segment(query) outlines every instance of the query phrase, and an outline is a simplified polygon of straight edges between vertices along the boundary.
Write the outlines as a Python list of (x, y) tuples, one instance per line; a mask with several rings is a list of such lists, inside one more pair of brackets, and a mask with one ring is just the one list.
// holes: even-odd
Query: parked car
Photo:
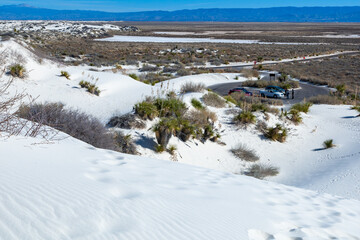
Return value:
[(251, 96), (253, 95), (253, 93), (244, 88), (235, 88), (230, 90), (229, 90), (228, 94), (230, 94), (234, 92), (241, 92), (246, 94), (244, 95)]
[(269, 86), (265, 87), (266, 92), (267, 91), (271, 91), (270, 90), (279, 92), (284, 93), (285, 93), (285, 89), (282, 88), (277, 86)]
[(284, 98), (284, 93), (278, 91), (272, 90), (261, 90), (260, 92), (260, 96), (263, 97), (278, 98)]

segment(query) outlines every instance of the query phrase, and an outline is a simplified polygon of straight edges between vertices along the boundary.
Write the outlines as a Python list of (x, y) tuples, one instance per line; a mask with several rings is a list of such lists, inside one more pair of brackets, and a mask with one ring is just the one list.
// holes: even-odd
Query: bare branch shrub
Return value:
[(145, 128), (146, 125), (145, 124), (141, 119), (138, 119), (137, 115), (131, 114), (129, 114), (131, 113), (120, 116), (116, 116), (111, 118), (107, 125), (110, 127), (114, 127), (126, 129), (131, 129), (136, 128), (141, 129)]
[(260, 164), (253, 164), (245, 173), (245, 175), (254, 177), (259, 179), (263, 179), (267, 177), (274, 176), (275, 176), (279, 173), (279, 169), (276, 167), (270, 165)]
[(254, 162), (259, 160), (259, 156), (256, 154), (255, 150), (251, 149), (247, 146), (244, 144), (240, 144), (235, 147), (231, 149), (231, 151), (236, 157), (241, 159), (242, 160), (250, 162)]

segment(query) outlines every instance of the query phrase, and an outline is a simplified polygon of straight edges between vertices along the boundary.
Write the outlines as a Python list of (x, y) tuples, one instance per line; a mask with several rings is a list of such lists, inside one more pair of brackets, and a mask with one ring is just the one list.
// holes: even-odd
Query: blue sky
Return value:
[(297, 7), (306, 6), (360, 6), (360, 0), (295, 0), (291, 1), (287, 0), (258, 0), (254, 1), (244, 0), (138, 0), (134, 1), (130, 0), (107, 0), (103, 1), (97, 0), (78, 0), (74, 1), (68, 0), (51, 0), (47, 1), (41, 0), (1, 0), (0, 5), (19, 4), (26, 4), (37, 7), (56, 9), (71, 9), (92, 10), (96, 10), (116, 12), (141, 11), (152, 10), (174, 10), (185, 9), (208, 8), (250, 8), (269, 7), (292, 6), (299, 6)]

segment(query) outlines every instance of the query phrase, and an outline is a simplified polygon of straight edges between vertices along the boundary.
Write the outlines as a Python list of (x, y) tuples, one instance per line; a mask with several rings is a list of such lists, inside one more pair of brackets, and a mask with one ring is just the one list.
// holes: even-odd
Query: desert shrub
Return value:
[(133, 142), (130, 134), (128, 135), (124, 135), (124, 134), (120, 132), (116, 132), (114, 135), (114, 141), (116, 148), (117, 151), (124, 153), (135, 155), (138, 153), (136, 147), (136, 146)]
[(291, 108), (291, 110), (298, 110), (296, 111), (301, 112), (308, 113), (310, 108), (312, 105), (312, 103), (310, 102), (306, 102), (304, 103), (298, 103), (294, 104)]
[(187, 110), (186, 105), (186, 104), (179, 99), (177, 98), (169, 98), (163, 99), (164, 98), (159, 98), (155, 100), (153, 104), (157, 108), (160, 117), (179, 117), (183, 115), (186, 111)]
[(20, 64), (15, 64), (10, 66), (10, 74), (14, 77), (23, 78), (25, 77), (25, 73), (26, 71), (24, 66)]
[(174, 155), (176, 150), (177, 150), (177, 147), (174, 145), (170, 145), (168, 149), (168, 152), (172, 155)]
[(231, 149), (231, 151), (236, 157), (241, 159), (242, 160), (250, 162), (254, 162), (259, 160), (259, 156), (255, 153), (255, 150), (249, 148), (245, 145), (244, 144), (240, 144), (235, 147)]
[(191, 123), (186, 119), (177, 119), (177, 129), (175, 130), (176, 134), (177, 137), (184, 142), (185, 142), (190, 139), (191, 136), (195, 136), (196, 134), (197, 126)]
[(338, 85), (334, 88), (336, 88), (339, 95), (342, 96), (346, 91), (346, 85), (345, 84), (341, 84), (339, 85)]
[(155, 150), (154, 148), (155, 152), (160, 153), (161, 153), (165, 151), (165, 147), (159, 144), (155, 145)]
[(254, 112), (259, 111), (263, 112), (267, 112), (269, 108), (268, 105), (261, 103), (255, 103), (251, 105), (251, 111)]
[(218, 95), (214, 93), (208, 93), (204, 95), (203, 96), (203, 101), (206, 105), (218, 108), (226, 107), (225, 106), (226, 101)]
[(270, 165), (260, 164), (253, 164), (245, 173), (245, 175), (254, 177), (259, 179), (263, 179), (267, 177), (274, 176), (275, 176), (279, 173), (279, 169), (276, 167)]
[(180, 76), (184, 76), (191, 75), (191, 70), (183, 68), (181, 70), (180, 68), (177, 72), (177, 75)]
[(228, 95), (226, 96), (224, 96), (224, 98), (226, 101), (226, 102), (230, 103), (228, 102), (235, 104), (236, 106), (237, 102), (232, 96)]
[(331, 148), (335, 146), (333, 143), (333, 139), (329, 139), (323, 142), (324, 149), (325, 148), (326, 149)]
[(280, 111), (278, 108), (270, 107), (267, 109), (268, 114), (269, 113), (273, 113), (271, 114), (277, 115), (281, 112)]
[(234, 122), (240, 124), (245, 124), (245, 125), (254, 123), (256, 122), (256, 118), (255, 116), (252, 112), (248, 111), (242, 111), (241, 113), (234, 117)]
[(160, 68), (156, 66), (152, 66), (147, 64), (145, 64), (141, 67), (143, 68), (140, 68), (140, 72), (155, 72), (160, 70)]
[(141, 119), (145, 120), (150, 119), (148, 120), (152, 120), (159, 115), (158, 109), (157, 108), (152, 102), (145, 101), (135, 104), (134, 109), (136, 114), (140, 116)]
[(44, 104), (21, 105), (16, 114), (21, 118), (27, 119), (31, 121), (40, 123), (52, 127), (69, 135), (99, 148), (114, 149), (114, 145), (113, 138), (102, 124), (96, 119), (84, 113), (77, 111), (64, 109), (64, 105), (60, 103), (48, 103)]
[(275, 127), (271, 127), (266, 130), (264, 134), (265, 137), (274, 141), (284, 142), (286, 141), (287, 133), (287, 129), (279, 124), (278, 123)]
[(97, 96), (99, 96), (100, 92), (101, 92), (99, 88), (94, 84), (91, 83), (87, 81), (81, 80), (79, 83), (80, 87), (83, 88), (87, 89), (88, 92)]
[(191, 103), (194, 108), (199, 109), (204, 109), (204, 107), (200, 101), (194, 98), (192, 100), (191, 98)]
[(61, 72), (60, 76), (64, 77), (69, 80), (70, 80), (70, 76), (68, 72), (66, 71), (61, 71)]
[(279, 79), (280, 82), (284, 82), (288, 80), (288, 75), (284, 73), (281, 73), (281, 74), (278, 79)]
[(135, 80), (139, 81), (140, 80), (139, 76), (138, 76), (135, 74), (129, 74), (129, 77), (133, 78)]
[(171, 137), (175, 132), (179, 130), (179, 126), (178, 119), (174, 118), (162, 118), (158, 123), (153, 126), (153, 128), (152, 128), (155, 133), (156, 138), (159, 145), (161, 145), (165, 149)]
[(296, 124), (298, 124), (302, 122), (302, 118), (300, 114), (300, 110), (299, 112), (297, 109), (291, 109), (287, 115), (289, 120)]
[(198, 110), (192, 110), (186, 113), (184, 117), (187, 120), (192, 124), (196, 125), (200, 127), (203, 127), (211, 123), (213, 123), (217, 121), (217, 117), (216, 113), (213, 112), (206, 109), (202, 109)]
[(242, 75), (247, 78), (251, 78), (255, 77), (255, 78), (259, 77), (259, 74), (257, 70), (255, 69), (254, 69), (245, 68), (241, 70)]
[(317, 96), (313, 96), (306, 100), (309, 102), (315, 104), (324, 104), (335, 105), (339, 105), (343, 104), (343, 101), (340, 99), (334, 96), (328, 95), (319, 95)]
[(119, 116), (115, 116), (111, 118), (107, 125), (107, 126), (112, 127), (114, 127), (126, 129), (131, 129), (136, 128), (141, 129), (145, 128), (145, 123), (141, 120), (136, 117), (136, 115), (132, 114), (124, 114), (126, 115)]
[(354, 110), (358, 111), (359, 115), (357, 116), (360, 116), (360, 105), (355, 105), (357, 106), (352, 106), (351, 109)]
[(182, 93), (197, 92), (201, 92), (205, 90), (205, 85), (202, 83), (195, 83), (191, 82), (187, 82), (181, 86), (181, 88), (180, 92)]
[(258, 121), (256, 125), (256, 128), (260, 133), (265, 134), (268, 128), (267, 124), (265, 123), (267, 122), (262, 121)]

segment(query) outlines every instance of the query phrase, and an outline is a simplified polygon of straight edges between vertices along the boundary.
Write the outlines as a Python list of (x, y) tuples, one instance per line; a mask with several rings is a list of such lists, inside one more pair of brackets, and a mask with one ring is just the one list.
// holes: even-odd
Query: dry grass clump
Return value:
[(275, 81), (257, 80), (255, 81), (249, 80), (242, 83), (242, 86), (260, 88), (264, 88), (268, 86), (278, 86), (284, 89), (298, 88), (299, 86), (299, 82), (295, 81), (288, 80), (283, 82), (279, 81)]
[(206, 109), (201, 109), (199, 110), (192, 110), (185, 114), (184, 118), (190, 122), (190, 123), (203, 127), (209, 124), (209, 123), (213, 123), (217, 121), (217, 117), (216, 113), (213, 112)]
[(263, 179), (267, 177), (275, 176), (279, 173), (279, 169), (276, 167), (270, 165), (260, 164), (253, 164), (245, 173), (245, 175), (254, 177), (259, 179)]
[(206, 105), (218, 108), (222, 108), (226, 106), (226, 101), (221, 97), (215, 93), (214, 93), (211, 92), (204, 95), (203, 96), (203, 101)]
[(141, 129), (145, 128), (146, 125), (145, 124), (141, 119), (138, 119), (136, 115), (132, 114), (124, 114), (126, 115), (119, 116), (115, 116), (111, 118), (107, 125), (110, 127), (114, 127), (126, 129), (131, 129), (136, 128)]
[(240, 144), (235, 147), (231, 149), (231, 151), (236, 157), (241, 159), (242, 160), (250, 162), (254, 162), (259, 160), (259, 156), (256, 154), (255, 150), (251, 149), (247, 146), (243, 144)]
[(188, 82), (184, 83), (181, 87), (181, 88), (180, 92), (182, 93), (197, 92), (201, 92), (205, 90), (206, 88), (206, 86), (202, 83), (195, 83), (191, 82)]
[(254, 69), (245, 68), (241, 70), (242, 75), (247, 78), (254, 78), (252, 77), (258, 78), (259, 76), (259, 74), (257, 70), (255, 69)]
[(313, 96), (306, 100), (309, 102), (315, 104), (324, 104), (335, 105), (339, 105), (343, 104), (343, 100), (342, 100), (335, 96), (327, 95), (319, 95), (317, 96)]
[(20, 64), (15, 64), (10, 66), (10, 74), (14, 77), (23, 78), (25, 77), (25, 73), (26, 71), (24, 66)]

